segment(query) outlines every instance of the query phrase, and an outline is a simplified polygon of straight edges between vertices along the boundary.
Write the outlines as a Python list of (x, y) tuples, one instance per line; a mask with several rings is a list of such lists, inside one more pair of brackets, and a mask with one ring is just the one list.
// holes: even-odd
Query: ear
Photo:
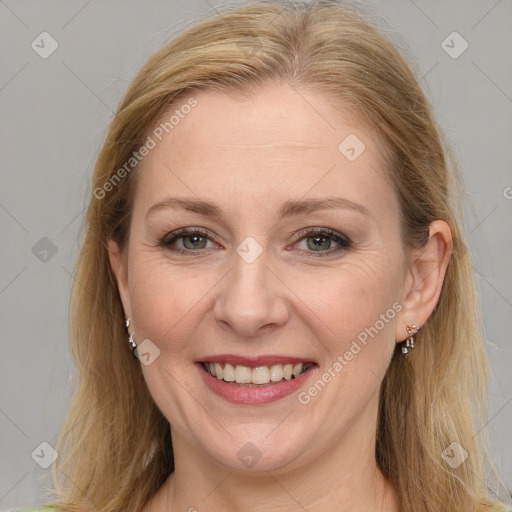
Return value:
[(116, 280), (124, 311), (126, 319), (131, 316), (131, 310), (129, 290), (128, 285), (127, 266), (122, 254), (117, 243), (112, 240), (108, 240), (108, 250), (111, 267)]
[(402, 343), (409, 335), (405, 326), (414, 324), (420, 328), (424, 325), (432, 313), (439, 299), (448, 266), (451, 256), (453, 247), (451, 229), (445, 221), (437, 220), (430, 224), (428, 242), (424, 248), (413, 252), (407, 278), (406, 277), (402, 303), (402, 309), (400, 313), (402, 321), (397, 323), (396, 341)]

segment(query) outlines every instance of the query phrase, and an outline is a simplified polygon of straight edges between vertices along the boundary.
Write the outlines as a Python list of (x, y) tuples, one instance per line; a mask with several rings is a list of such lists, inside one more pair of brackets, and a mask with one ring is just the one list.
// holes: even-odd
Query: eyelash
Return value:
[[(309, 257), (325, 257), (348, 249), (352, 247), (352, 243), (347, 237), (328, 228), (307, 228), (298, 232), (294, 244), (299, 242), (306, 238), (318, 236), (330, 238), (341, 246), (335, 250), (321, 251), (302, 251), (308, 253)], [(158, 245), (165, 249), (179, 254), (193, 256), (199, 256), (206, 249), (200, 250), (191, 250), (171, 248), (170, 246), (178, 240), (187, 236), (201, 236), (210, 239), (208, 231), (200, 228), (182, 228), (166, 235), (161, 239)]]

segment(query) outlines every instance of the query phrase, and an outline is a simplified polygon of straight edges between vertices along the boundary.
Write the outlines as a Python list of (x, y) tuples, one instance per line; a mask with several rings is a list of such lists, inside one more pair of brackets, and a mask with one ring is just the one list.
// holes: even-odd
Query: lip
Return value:
[[(206, 370), (201, 362), (195, 362), (196, 366), (203, 380), (208, 388), (218, 396), (231, 403), (241, 405), (262, 405), (274, 402), (292, 394), (300, 388), (318, 368), (318, 365), (313, 365), (298, 377), (288, 380), (283, 380), (278, 383), (269, 383), (269, 385), (263, 385), (256, 387), (251, 387), (229, 383), (214, 377)], [(202, 362), (230, 362), (225, 359), (217, 359), (207, 358)], [(285, 360), (290, 363), (295, 362), (305, 362), (296, 358), (289, 358)], [(275, 356), (272, 356), (271, 362), (277, 364)], [(263, 363), (259, 363), (254, 366), (263, 365)], [(264, 358), (255, 358), (259, 361)], [(240, 357), (235, 360), (240, 361)]]
[(250, 357), (231, 354), (220, 354), (203, 358), (195, 363), (204, 362), (211, 362), (228, 363), (234, 366), (238, 365), (251, 367), (252, 368), (260, 366), (270, 366), (274, 364), (284, 364), (291, 363), (291, 364), (311, 362), (317, 364), (317, 362), (311, 359), (280, 355), (263, 355), (255, 357)]

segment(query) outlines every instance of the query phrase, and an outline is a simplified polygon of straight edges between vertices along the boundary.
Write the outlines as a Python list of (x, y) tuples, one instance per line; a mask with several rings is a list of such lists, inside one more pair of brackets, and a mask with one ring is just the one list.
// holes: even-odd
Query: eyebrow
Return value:
[[(284, 203), (280, 209), (278, 215), (278, 220), (285, 218), (313, 212), (318, 210), (337, 209), (351, 210), (370, 217), (370, 210), (359, 204), (351, 201), (345, 198), (329, 196), (324, 198), (299, 200), (289, 200)], [(224, 212), (218, 204), (191, 197), (168, 197), (156, 203), (149, 208), (146, 214), (146, 218), (154, 213), (163, 209), (182, 209), (196, 213), (205, 216), (222, 217)]]

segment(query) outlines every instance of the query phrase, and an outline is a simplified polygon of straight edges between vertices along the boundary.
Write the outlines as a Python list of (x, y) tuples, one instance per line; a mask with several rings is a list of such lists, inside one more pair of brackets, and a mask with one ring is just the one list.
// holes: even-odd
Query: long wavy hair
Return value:
[[(454, 249), (437, 306), (418, 336), (415, 350), (406, 361), (397, 347), (381, 386), (376, 451), (378, 466), (396, 489), (403, 512), (473, 512), (487, 510), (490, 504), (483, 481), (484, 458), (477, 427), (486, 415), (486, 388), (488, 367), (469, 256), (464, 242), (459, 192), (460, 172), (438, 127), (415, 72), (385, 33), (360, 10), (332, 0), (292, 3), (275, 0), (227, 8), (194, 22), (146, 62), (122, 98), (98, 157), (93, 174), (80, 254), (76, 263), (70, 309), (70, 345), (77, 374), (76, 389), (56, 447), (60, 455), (53, 468), (57, 500), (55, 505), (65, 511), (139, 511), (175, 468), (169, 423), (152, 400), (141, 371), (128, 347), (122, 306), (108, 257), (107, 240), (114, 239), (125, 255), (138, 167), (120, 173), (170, 108), (202, 89), (232, 93), (252, 92), (267, 81), (286, 82), (293, 87), (328, 93), (333, 105), (350, 106), (371, 125), (383, 144), (389, 176), (399, 200), (404, 248), (420, 248), (428, 238), (429, 223), (439, 218), (447, 222), (452, 230)], [(455, 469), (443, 457), (444, 450), (456, 441), (470, 456)]]

